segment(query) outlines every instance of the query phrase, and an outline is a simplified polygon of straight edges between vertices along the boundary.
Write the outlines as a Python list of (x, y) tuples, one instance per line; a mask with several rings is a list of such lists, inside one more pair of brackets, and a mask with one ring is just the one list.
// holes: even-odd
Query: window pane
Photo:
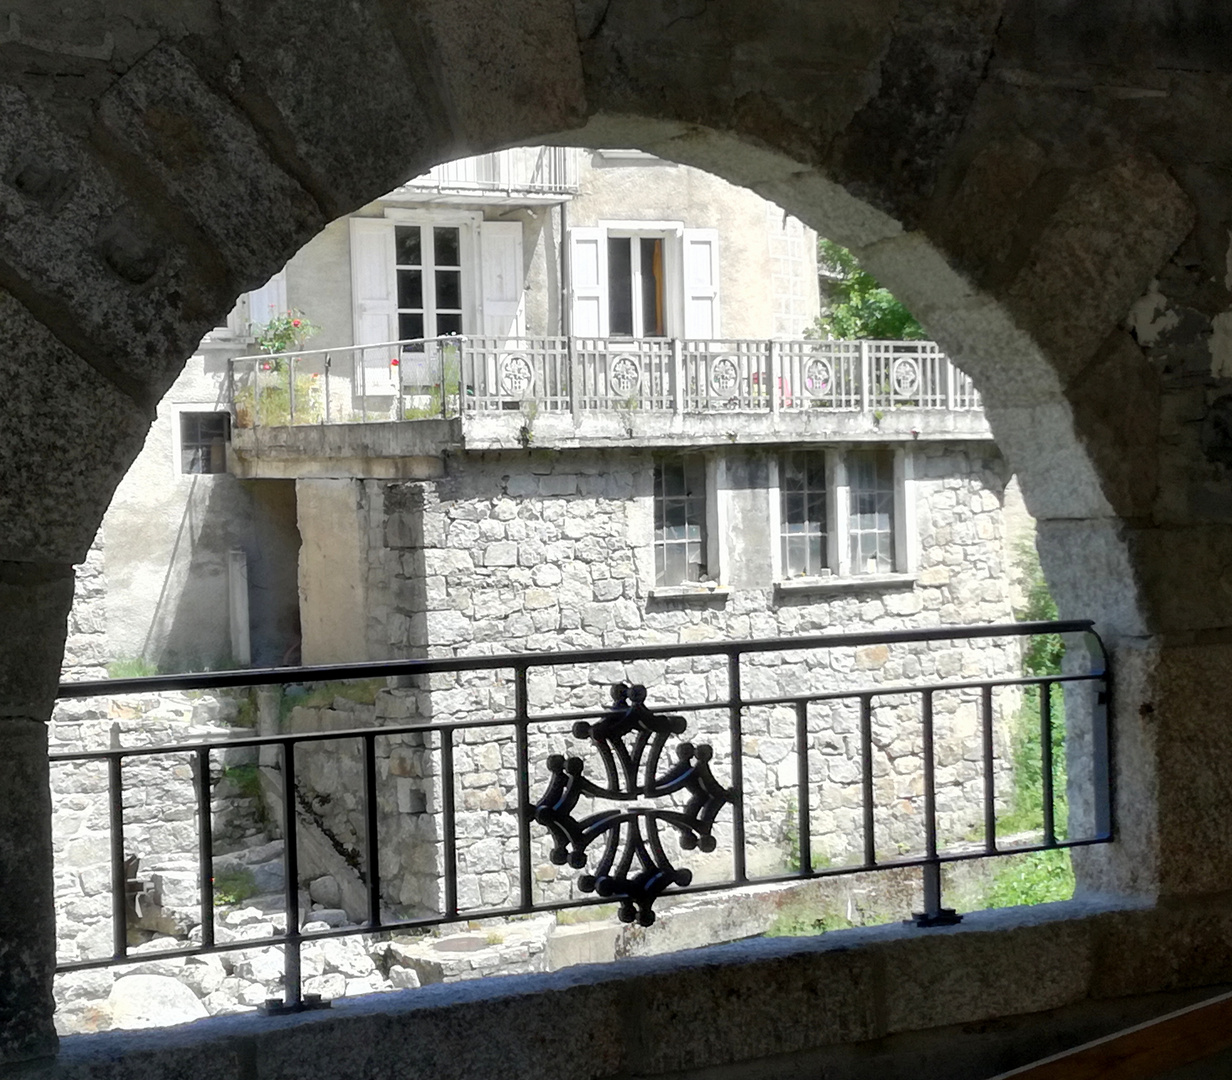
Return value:
[(397, 265), (416, 266), (422, 265), (421, 236), (420, 226), (397, 226), (395, 230), (395, 256)]
[(803, 495), (795, 492), (785, 492), (783, 500), (783, 512), (785, 525), (801, 525), (805, 522), (804, 509), (805, 504)]
[(422, 271), (398, 269), (397, 277), (398, 307), (403, 308), (422, 309), (423, 305), (422, 280)]
[(662, 584), (678, 584), (688, 580), (687, 575), (686, 549), (682, 544), (669, 544), (664, 549), (664, 575)]
[(440, 267), (445, 266), (456, 267), (461, 265), (460, 252), (460, 231), (457, 227), (451, 228), (438, 227), (433, 230), (434, 234), (434, 248), (435, 266)]
[(687, 547), (687, 572), (686, 581), (700, 581), (705, 571), (705, 562), (703, 548), (700, 543), (690, 543)]
[(436, 296), (436, 305), (438, 309), (448, 309), (457, 310), (461, 308), (461, 272), (454, 270), (439, 271), (435, 273)]
[(412, 313), (400, 313), (398, 317), (400, 339), (417, 339), (424, 337), (424, 319), (422, 314)]
[(802, 576), (808, 573), (806, 544), (804, 536), (790, 536), (785, 539), (785, 552), (784, 556), (785, 572), (788, 577)]
[(438, 314), (436, 320), (436, 336), (458, 335), (462, 334), (462, 316), (458, 313), (450, 313), (448, 314)]
[(633, 336), (632, 296), (631, 239), (627, 238), (608, 238), (608, 297), (609, 333), (614, 336)]

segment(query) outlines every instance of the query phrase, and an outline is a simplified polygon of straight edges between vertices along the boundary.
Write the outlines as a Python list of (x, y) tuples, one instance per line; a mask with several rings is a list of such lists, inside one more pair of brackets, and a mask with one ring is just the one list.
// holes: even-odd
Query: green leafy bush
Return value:
[(230, 866), (215, 873), (213, 880), (215, 904), (232, 904), (239, 903), (255, 895), (257, 891), (253, 871), (245, 866)]
[(1061, 849), (1030, 853), (1001, 860), (1005, 865), (998, 866), (984, 898), (984, 908), (994, 908), (1036, 904), (1068, 900), (1074, 895), (1075, 881), (1069, 849)]
[(826, 273), (830, 303), (827, 310), (817, 320), (814, 330), (816, 336), (844, 340), (865, 338), (888, 340), (915, 340), (927, 337), (924, 329), (906, 307), (866, 271), (862, 269), (854, 255), (847, 249), (829, 240), (821, 239), (818, 246), (818, 259)]

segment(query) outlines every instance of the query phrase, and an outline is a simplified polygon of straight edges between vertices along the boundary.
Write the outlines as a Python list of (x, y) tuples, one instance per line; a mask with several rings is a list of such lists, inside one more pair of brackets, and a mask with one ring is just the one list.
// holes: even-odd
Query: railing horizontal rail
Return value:
[[(301, 985), (301, 951), (317, 940), (430, 929), (448, 924), (619, 902), (621, 919), (651, 925), (660, 894), (680, 897), (891, 870), (921, 870), (924, 901), (920, 927), (957, 921), (961, 916), (941, 906), (942, 867), (984, 858), (1076, 848), (1110, 841), (1106, 657), (1090, 620), (1060, 621), (818, 634), (797, 637), (259, 669), (64, 683), (62, 700), (387, 678), (386, 695), (436, 693), (441, 687), (415, 677), (504, 672), (482, 686), (503, 689), (472, 716), (459, 703), (407, 722), (388, 717), (367, 725), (52, 753), (53, 768), (105, 765), (109, 826), (112, 956), (66, 958), (57, 970), (68, 973), (157, 960), (283, 948), (284, 1011), (317, 1006)], [(161, 950), (132, 951), (125, 762), (161, 757), (192, 761), (201, 921), (198, 943)], [(216, 941), (211, 762), (233, 752), (259, 764), (258, 778), (280, 794), (286, 908), (268, 918), (286, 927), (270, 935)], [(916, 659), (968, 643), (1047, 634), (1080, 634), (1088, 640), (1085, 670), (1025, 675), (1007, 674), (1001, 659), (982, 676), (961, 674), (869, 685), (848, 660), (812, 672), (815, 679), (858, 677), (862, 683), (766, 694), (763, 671), (790, 656), (895, 646)], [(350, 925), (302, 932), (297, 835), (312, 822), (301, 819), (314, 760), (324, 750), (330, 760), (359, 760), (355, 870), (367, 904)], [(998, 835), (998, 805), (1006, 806), (993, 738), (994, 690), (1011, 696), (1027, 689), (1038, 693), (1043, 793), (1042, 828), (1008, 836)], [(617, 685), (608, 709), (551, 707), (559, 700), (532, 693), (532, 678), (545, 670), (592, 667), (569, 686), (594, 686), (606, 671), (683, 658), (711, 658), (698, 670), (717, 673), (692, 699), (648, 708), (645, 687)], [(506, 893), (462, 892), (462, 875), (476, 872), (459, 845), (462, 815), (479, 805), (462, 803), (480, 747), (493, 749), (485, 768), (507, 771), (506, 790), (484, 811), (511, 816), (498, 873), (509, 875)], [(1058, 688), (1087, 685), (1092, 712), (1087, 821), (1070, 836), (1056, 815), (1052, 748)], [(799, 856), (787, 871), (747, 863), (750, 847), (765, 841), (766, 798), (747, 785), (746, 738), (782, 741), (794, 762), (777, 757), (776, 799), (790, 789), (800, 830)], [(383, 903), (382, 830), (407, 825), (406, 814), (428, 814), (440, 899), (431, 905), (388, 907)], [(879, 835), (891, 810), (874, 759), (906, 724), (911, 747), (897, 751), (894, 777), (904, 756), (923, 763), (923, 780), (909, 814), (924, 831), (924, 850)], [(392, 773), (433, 778), (435, 794), (417, 810), (382, 810), (377, 743), (386, 751), (419, 754), (417, 771)], [(842, 791), (862, 841), (857, 849), (840, 840), (836, 865), (814, 865), (810, 816), (827, 790)], [(942, 701), (969, 709), (963, 755), (982, 764), (956, 783), (938, 746), (947, 717)], [(566, 896), (541, 890), (534, 866), (546, 859), (545, 840), (555, 843), (551, 863), (587, 869), (597, 856), (586, 847), (607, 836), (595, 871), (573, 879)], [(671, 861), (686, 852), (715, 853), (719, 828), (731, 864), (700, 881)], [(811, 760), (844, 731), (846, 776), (812, 774)], [(605, 767), (590, 777), (583, 757), (565, 758), (554, 749), (570, 736)], [(685, 739), (686, 715), (697, 717), (696, 733), (729, 746), (725, 757)], [(980, 802), (956, 818), (952, 805), (961, 794), (979, 790)], [(970, 649), (966, 657), (1004, 657), (1000, 645)], [(860, 738), (855, 746), (850, 706), (859, 706)], [(958, 838), (978, 818), (983, 839)], [(712, 760), (731, 776), (729, 788), (710, 771)], [(912, 797), (891, 787), (891, 802), (901, 808)], [(791, 717), (792, 736), (783, 735), (783, 712)], [(669, 852), (661, 832), (680, 838)], [(634, 857), (645, 871), (633, 876)]]
[(1093, 620), (1064, 620), (1053, 622), (1025, 622), (813, 635), (732, 642), (708, 642), (579, 650), (378, 661), (296, 667), (258, 668), (99, 680), (61, 682), (56, 696), (64, 699), (182, 689), (207, 689), (402, 676), (534, 666), (551, 666), (637, 659), (663, 659), (731, 653), (752, 654), (765, 652), (823, 649), (870, 645), (1000, 637), (1027, 637), (1042, 634), (1091, 633), (1094, 628)]

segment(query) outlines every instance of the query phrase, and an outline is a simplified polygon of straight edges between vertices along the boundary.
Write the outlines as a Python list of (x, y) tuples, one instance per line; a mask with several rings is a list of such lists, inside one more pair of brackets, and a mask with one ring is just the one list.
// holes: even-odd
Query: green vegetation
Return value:
[[(1021, 706), (1013, 721), (1012, 748), (1014, 797), (1011, 810), (998, 821), (998, 831), (1003, 834), (1043, 829), (1043, 786), (1040, 687), (1024, 688)], [(1057, 619), (1057, 608), (1048, 590), (1033, 543), (1027, 540), (1017, 548), (1016, 567), (1026, 595), (1026, 605), (1015, 614), (1020, 621), (1047, 621)], [(1052, 759), (1053, 763), (1054, 815), (1058, 835), (1064, 837), (1067, 818), (1064, 697), (1055, 687), (1050, 695)], [(1039, 676), (1060, 673), (1065, 644), (1058, 634), (1037, 635), (1029, 639), (1023, 658), (1024, 675)]]
[(242, 866), (231, 866), (216, 873), (213, 879), (215, 904), (235, 904), (256, 895), (255, 878), (250, 868)]
[(925, 338), (925, 331), (913, 315), (886, 289), (866, 271), (861, 268), (854, 255), (847, 249), (829, 240), (821, 239), (818, 246), (818, 260), (824, 270), (823, 277), (829, 281), (827, 310), (817, 320), (812, 336), (844, 340), (864, 338), (891, 340), (911, 340)]
[(239, 796), (245, 798), (260, 798), (260, 792), (259, 767), (253, 764), (226, 767), (223, 771), (223, 778), (233, 784), (237, 790)]
[(1071, 899), (1074, 891), (1075, 881), (1069, 850), (1061, 849), (1007, 857), (998, 861), (991, 883), (984, 894), (981, 907), (994, 908), (1045, 903)]
[(238, 387), (235, 394), (236, 425), (243, 428), (316, 424), (322, 422), (324, 405), (319, 375), (296, 371), (294, 377), (294, 417), (291, 408), (291, 387), (288, 377), (272, 367), (278, 361), (268, 361), (271, 370), (254, 372), (254, 384)]
[(574, 925), (586, 923), (604, 921), (614, 916), (618, 908), (617, 904), (602, 904), (570, 909), (563, 909), (556, 912), (557, 925)]
[[(798, 872), (801, 866), (801, 856), (798, 825), (798, 805), (794, 795), (789, 796), (783, 827), (783, 840), (786, 850), (784, 857), (784, 866), (791, 872)], [(831, 858), (823, 852), (812, 852), (811, 864), (814, 871), (825, 869), (832, 864)]]
[(150, 662), (141, 657), (123, 657), (115, 660), (107, 665), (108, 677), (114, 679), (151, 677), (160, 673), (157, 665)]
[(786, 908), (780, 912), (765, 933), (765, 937), (787, 937), (815, 935), (833, 930), (851, 928), (854, 924), (844, 916), (831, 911), (801, 905)]

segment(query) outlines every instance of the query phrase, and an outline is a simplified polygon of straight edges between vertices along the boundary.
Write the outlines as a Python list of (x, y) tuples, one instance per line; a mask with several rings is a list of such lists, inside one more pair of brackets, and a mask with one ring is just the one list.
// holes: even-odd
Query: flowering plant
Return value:
[(305, 341), (316, 333), (318, 329), (300, 310), (289, 310), (271, 317), (265, 324), (252, 324), (258, 347), (264, 352), (275, 353), (287, 352), (302, 347)]

